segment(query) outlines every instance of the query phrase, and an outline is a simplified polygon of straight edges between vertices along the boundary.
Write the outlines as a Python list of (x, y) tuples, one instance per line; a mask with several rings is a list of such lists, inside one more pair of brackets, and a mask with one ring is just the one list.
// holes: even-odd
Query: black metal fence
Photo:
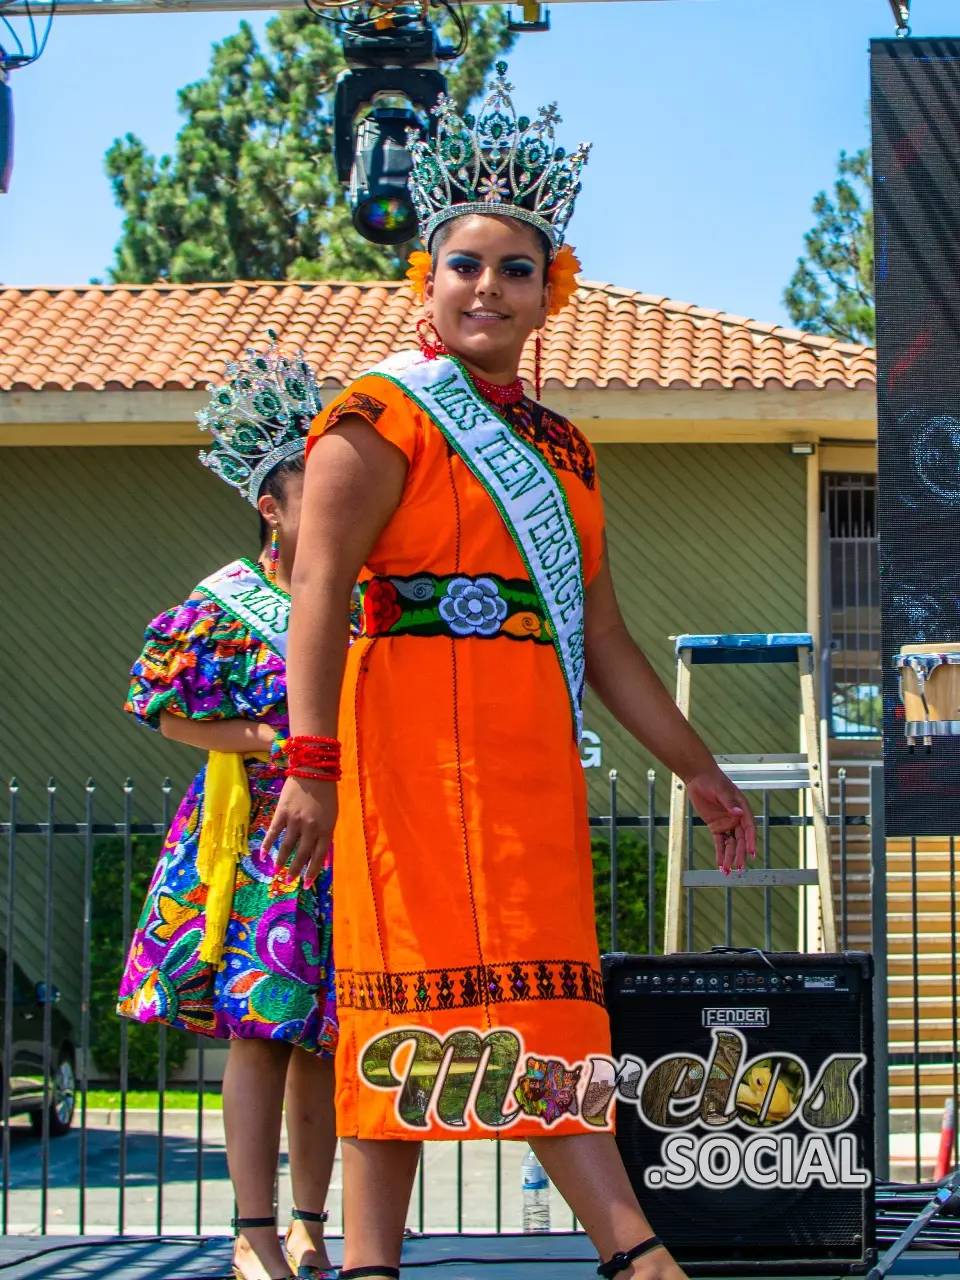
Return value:
[[(105, 1081), (91, 1055), (92, 1027), (104, 1009), (94, 1007), (94, 913), (106, 910), (124, 955), (133, 929), (134, 851), (142, 837), (161, 838), (169, 826), (172, 799), (169, 781), (152, 794), (156, 820), (141, 820), (142, 794), (128, 780), (118, 798), (86, 783), (82, 812), (65, 822), (56, 784), (48, 784), (40, 807), (11, 782), (8, 820), (0, 825), (8, 849), (4, 900), (2, 1177), (0, 1223), (3, 1232), (195, 1233), (226, 1231), (233, 1205), (225, 1163), (213, 1043), (196, 1036), (190, 1063), (173, 1079), (166, 1028), (156, 1029), (156, 1081), (146, 1093), (131, 1090), (130, 1023), (119, 1021), (118, 1071)], [(882, 769), (872, 765), (855, 779), (843, 770), (835, 779), (830, 827), (841, 946), (873, 950), (877, 962), (876, 1049), (878, 1172), (886, 1177), (892, 1140), (895, 1172), (915, 1181), (928, 1174), (931, 1112), (958, 1100), (957, 1038), (956, 851), (952, 839), (939, 852), (922, 842), (888, 848), (871, 815), (882, 814)], [(657, 777), (648, 774), (646, 813), (621, 812), (616, 771), (610, 773), (607, 811), (591, 816), (602, 950), (660, 951), (668, 817), (657, 797)], [(431, 1144), (420, 1170), (408, 1224), (415, 1230), (516, 1230), (520, 1222), (520, 1143)], [(691, 949), (734, 944), (793, 950), (812, 930), (803, 891), (756, 887), (686, 891), (686, 940)], [(804, 865), (811, 819), (764, 791), (756, 796), (760, 865)], [(120, 857), (121, 908), (102, 898), (98, 876), (105, 839)], [(925, 895), (942, 891), (942, 936), (936, 967), (928, 973)], [(690, 815), (688, 866), (709, 865), (713, 842)], [(895, 940), (893, 985), (887, 997), (888, 940)], [(554, 1224), (568, 1225), (570, 1213), (556, 1201)], [(57, 925), (64, 908), (77, 927), (72, 932)], [(335, 1176), (331, 1205), (336, 1223), (339, 1195)], [(119, 817), (101, 817), (119, 799)]]

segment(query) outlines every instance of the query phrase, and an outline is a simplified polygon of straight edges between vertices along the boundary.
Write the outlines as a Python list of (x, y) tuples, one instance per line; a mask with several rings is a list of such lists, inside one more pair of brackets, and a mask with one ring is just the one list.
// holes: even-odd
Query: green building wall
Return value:
[[(676, 684), (676, 658), (671, 637), (686, 633), (805, 631), (806, 567), (806, 457), (791, 455), (788, 446), (600, 445), (598, 455), (613, 576), (628, 627), (672, 692)], [(795, 667), (697, 667), (693, 678), (691, 720), (715, 753), (796, 752), (799, 738), (799, 693)], [(617, 769), (620, 810), (627, 813), (647, 813), (647, 770), (658, 769), (657, 799), (661, 814), (667, 813), (669, 780), (664, 769), (622, 729), (592, 695), (588, 694), (584, 725), (602, 738), (602, 768), (588, 770), (592, 812), (609, 812), (608, 770)], [(698, 949), (725, 942), (725, 891), (703, 890), (696, 893), (694, 944)], [(737, 945), (764, 945), (763, 893), (755, 890), (734, 891), (734, 940)], [(794, 948), (797, 936), (797, 896), (794, 890), (772, 890), (773, 946)], [(772, 864), (797, 864), (798, 837), (775, 831), (771, 849)], [(701, 832), (696, 842), (697, 865), (710, 866), (707, 836)], [(771, 805), (774, 813), (796, 812), (796, 803), (780, 798)], [(660, 849), (666, 850), (667, 828), (660, 829)]]
[[(182, 600), (198, 580), (228, 559), (256, 551), (256, 517), (248, 505), (198, 464), (195, 450), (181, 447), (9, 448), (0, 452), (0, 502), (11, 555), (5, 564), (2, 651), (3, 714), (0, 720), (0, 776), (20, 780), (20, 819), (39, 819), (48, 805), (47, 780), (54, 777), (59, 820), (81, 820), (86, 778), (95, 779), (98, 820), (120, 820), (124, 779), (133, 778), (135, 818), (158, 821), (161, 811), (160, 783), (170, 776), (176, 801), (201, 761), (199, 755), (144, 729), (122, 712), (129, 668), (150, 617)], [(602, 445), (599, 454), (613, 572), (629, 627), (671, 688), (675, 677), (671, 635), (686, 631), (803, 630), (805, 587), (805, 461), (780, 446)], [(796, 750), (798, 705), (795, 682), (786, 670), (765, 668), (760, 674), (697, 672), (692, 717), (714, 751)], [(603, 766), (588, 771), (592, 811), (607, 809), (607, 770), (617, 767), (624, 811), (645, 811), (649, 757), (590, 697), (585, 723), (602, 738)], [(79, 843), (63, 837), (58, 847), (55, 880), (55, 976), (68, 1008), (77, 1008), (82, 854)], [(42, 958), (43, 841), (28, 835), (18, 847), (18, 955), (39, 978)], [(698, 915), (697, 942), (715, 942), (723, 896), (713, 892), (714, 905)], [(792, 903), (776, 906), (777, 939), (789, 946), (796, 931)], [(738, 934), (756, 933), (759, 907), (738, 913)], [(658, 795), (665, 805), (667, 778), (661, 776)], [(795, 842), (776, 856), (796, 857)]]

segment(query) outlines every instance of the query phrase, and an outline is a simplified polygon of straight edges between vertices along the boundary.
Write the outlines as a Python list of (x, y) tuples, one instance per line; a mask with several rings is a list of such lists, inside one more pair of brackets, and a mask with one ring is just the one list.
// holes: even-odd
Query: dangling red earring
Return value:
[[(419, 347), (425, 358), (432, 360), (448, 353), (435, 326), (429, 317), (424, 316), (417, 322), (416, 330)], [(429, 337), (426, 330), (430, 330), (434, 338)]]
[(542, 365), (542, 340), (540, 332), (537, 331), (535, 342), (535, 394), (537, 401), (541, 399), (542, 385), (541, 367)]

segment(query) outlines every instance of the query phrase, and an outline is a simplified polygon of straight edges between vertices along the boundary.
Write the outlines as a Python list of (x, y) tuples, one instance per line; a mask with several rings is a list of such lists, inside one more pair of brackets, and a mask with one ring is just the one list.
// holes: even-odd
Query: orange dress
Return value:
[[(526, 1137), (533, 1133), (566, 1134), (607, 1127), (606, 1118), (588, 1126), (582, 1111), (592, 1055), (610, 1055), (610, 1037), (599, 969), (585, 781), (573, 735), (570, 702), (557, 654), (523, 595), (529, 581), (521, 556), (495, 504), (429, 417), (397, 385), (369, 374), (349, 387), (314, 424), (313, 439), (347, 414), (359, 414), (405, 454), (409, 465), (403, 497), (364, 567), (364, 632), (348, 651), (340, 713), (343, 771), (334, 844), (334, 947), (340, 1027), (336, 1096), (338, 1133), (344, 1137), (387, 1139)], [(560, 480), (579, 534), (586, 584), (600, 566), (604, 523), (593, 450), (573, 425), (528, 400), (500, 411), (517, 434), (540, 449)], [(514, 600), (508, 616), (470, 634), (440, 634), (416, 608), (433, 583), (452, 596), (463, 578), (497, 583)], [(391, 1055), (410, 1027), (423, 1031), (412, 1068), (413, 1042)], [(490, 1078), (477, 1064), (477, 1040), (490, 1048)]]

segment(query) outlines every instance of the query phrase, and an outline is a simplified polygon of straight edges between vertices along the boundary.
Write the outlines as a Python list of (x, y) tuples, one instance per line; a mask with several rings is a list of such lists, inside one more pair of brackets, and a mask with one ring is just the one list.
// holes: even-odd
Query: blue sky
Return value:
[[(809, 226), (811, 198), (832, 180), (839, 149), (855, 150), (867, 142), (868, 39), (894, 31), (888, 0), (621, 0), (611, 3), (554, 3), (552, 33), (522, 37), (509, 62), (522, 111), (557, 97), (563, 117), (562, 142), (594, 141), (594, 148), (570, 238), (579, 250), (586, 277), (774, 322), (787, 322), (780, 298)], [(22, 286), (81, 284), (104, 274), (120, 229), (120, 218), (103, 172), (103, 154), (114, 138), (129, 131), (139, 134), (155, 154), (171, 148), (177, 129), (176, 89), (204, 75), (211, 43), (237, 29), (239, 15), (163, 14), (138, 16), (59, 17), (42, 60), (12, 76), (16, 115), (16, 157), (12, 192), (0, 198), (0, 282)], [(959, 0), (914, 0), (914, 34), (947, 35), (960, 33)], [(267, 13), (252, 19), (262, 29)]]

